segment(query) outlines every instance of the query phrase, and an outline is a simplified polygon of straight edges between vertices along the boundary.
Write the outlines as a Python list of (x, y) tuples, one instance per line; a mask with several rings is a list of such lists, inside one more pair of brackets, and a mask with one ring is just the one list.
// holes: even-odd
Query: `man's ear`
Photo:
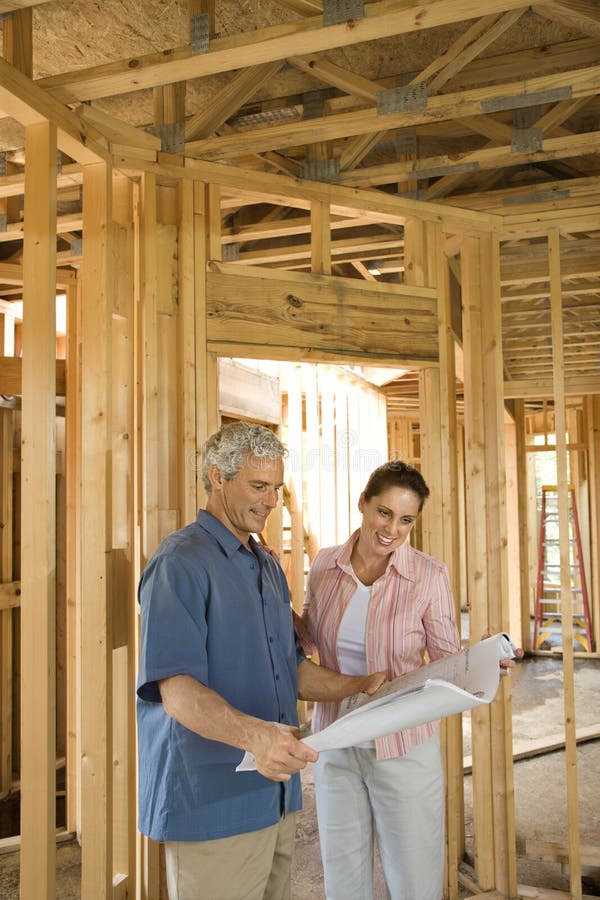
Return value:
[(212, 464), (208, 470), (208, 478), (211, 485), (211, 489), (214, 491), (221, 491), (224, 479), (221, 471), (216, 464)]

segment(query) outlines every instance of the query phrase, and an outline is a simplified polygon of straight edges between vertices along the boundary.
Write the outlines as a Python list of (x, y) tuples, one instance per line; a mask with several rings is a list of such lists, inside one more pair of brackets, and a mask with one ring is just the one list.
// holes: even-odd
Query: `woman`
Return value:
[[(386, 670), (389, 679), (414, 669), (460, 649), (447, 566), (410, 546), (408, 538), (430, 491), (420, 473), (410, 465), (394, 460), (374, 470), (358, 502), (363, 523), (344, 545), (321, 550), (313, 562), (309, 575), (303, 618), (324, 665), (351, 675)], [(441, 900), (444, 857), (444, 784), (437, 723), (430, 723), (380, 739), (366, 746), (323, 752), (313, 767), (327, 900), (371, 900), (373, 843), (376, 838), (390, 900)], [(338, 703), (319, 703), (313, 712), (313, 731), (319, 731), (337, 718)]]

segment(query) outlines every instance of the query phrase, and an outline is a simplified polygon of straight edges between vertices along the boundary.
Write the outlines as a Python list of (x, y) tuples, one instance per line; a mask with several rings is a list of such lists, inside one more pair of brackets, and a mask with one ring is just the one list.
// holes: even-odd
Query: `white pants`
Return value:
[(372, 900), (374, 839), (376, 835), (389, 900), (441, 900), (444, 861), (445, 807), (444, 781), (438, 732), (428, 741), (414, 748), (404, 757), (377, 761), (374, 749), (353, 748), (322, 752), (313, 767), (321, 847), (327, 900)]

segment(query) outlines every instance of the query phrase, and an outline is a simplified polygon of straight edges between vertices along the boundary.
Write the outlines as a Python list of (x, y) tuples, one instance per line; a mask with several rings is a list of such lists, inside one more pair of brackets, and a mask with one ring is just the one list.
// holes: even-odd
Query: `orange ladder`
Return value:
[[(536, 586), (533, 641), (534, 649), (538, 649), (544, 641), (553, 634), (561, 633), (561, 589), (558, 524), (558, 486), (544, 485), (542, 489), (538, 559), (538, 570)], [(568, 486), (570, 568), (573, 617), (573, 637), (587, 653), (592, 651), (592, 635), (587, 588), (574, 486)]]

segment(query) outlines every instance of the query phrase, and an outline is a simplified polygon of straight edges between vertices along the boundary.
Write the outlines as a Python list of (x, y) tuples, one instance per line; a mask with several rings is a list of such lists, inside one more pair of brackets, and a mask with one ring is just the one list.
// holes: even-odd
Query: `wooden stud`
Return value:
[(178, 187), (178, 257), (179, 309), (177, 322), (178, 334), (178, 344), (179, 384), (177, 401), (178, 405), (178, 429), (181, 461), (178, 484), (178, 506), (183, 524), (193, 521), (197, 513), (196, 475), (197, 457), (196, 431), (195, 308), (194, 207), (194, 192), (189, 190), (181, 181)]
[(141, 531), (143, 564), (152, 555), (159, 541), (158, 500), (158, 351), (157, 270), (157, 195), (155, 178), (149, 175), (142, 178), (140, 200), (140, 246), (139, 255), (140, 277), (140, 322), (142, 351), (140, 357), (142, 392), (141, 427), (142, 431), (141, 443), (142, 451), (141, 478), (142, 526)]
[[(465, 237), (462, 250), (463, 334), (465, 377), (465, 466), (467, 522), (468, 585), (471, 614), (470, 631), (474, 639), (486, 632), (504, 630), (507, 626), (506, 517), (504, 480), (502, 390), (497, 391), (502, 378), (498, 249), (488, 236)], [(512, 897), (516, 890), (516, 862), (512, 776), (512, 758), (510, 754), (510, 697), (508, 684), (504, 683), (492, 709), (473, 711), (473, 806), (476, 825), (476, 868), (479, 883), (484, 890), (495, 886)], [(483, 316), (483, 272), (486, 279), (486, 312)], [(469, 515), (469, 510), (483, 510), (485, 514), (485, 528), (479, 515)]]
[(519, 524), (519, 564), (520, 582), (518, 594), (520, 602), (520, 633), (512, 629), (513, 639), (520, 635), (520, 646), (527, 652), (531, 650), (531, 603), (532, 593), (530, 587), (529, 562), (533, 549), (533, 534), (529, 528), (528, 513), (529, 498), (528, 483), (528, 469), (525, 448), (526, 444), (525, 423), (525, 406), (523, 400), (515, 400), (516, 454), (517, 508), (517, 520)]
[(21, 509), (22, 532), (21, 539), (22, 590), (21, 629), (21, 884), (21, 898), (55, 898), (56, 684), (56, 490), (55, 363), (56, 172), (57, 143), (55, 126), (48, 123), (30, 125), (26, 130), (26, 226), (24, 249), (23, 403), (22, 412)]
[(330, 212), (329, 204), (322, 202), (312, 202), (311, 207), (311, 270), (318, 274), (331, 274), (331, 245)]
[(571, 586), (569, 518), (569, 509), (566, 434), (566, 421), (564, 383), (563, 319), (561, 285), (560, 238), (558, 228), (551, 228), (548, 234), (548, 251), (554, 382), (557, 483), (558, 495), (560, 575), (561, 593), (561, 615), (565, 736), (565, 753), (566, 773), (570, 895), (575, 900), (582, 900), (579, 815), (578, 810), (578, 792), (574, 672), (573, 621), (572, 617), (573, 599)]
[(82, 288), (82, 397), (81, 562), (83, 603), (81, 609), (81, 668), (82, 674), (81, 767), (82, 900), (111, 896), (113, 839), (112, 830), (112, 698), (113, 694), (112, 653), (113, 640), (112, 627), (111, 553), (112, 549), (111, 390), (111, 325), (112, 301), (109, 282), (110, 262), (112, 255), (112, 180), (110, 168), (102, 162), (84, 167), (84, 258)]
[(303, 508), (304, 504), (303, 481), (303, 398), (301, 386), (301, 368), (293, 366), (289, 368), (287, 381), (288, 413), (287, 445), (290, 452), (290, 458), (287, 465), (286, 477), (290, 500), (291, 538), (291, 584), (292, 604), (297, 613), (301, 613), (304, 599), (304, 525)]
[[(589, 449), (589, 460), (588, 479), (590, 495), (590, 534), (597, 534), (600, 526), (600, 397), (596, 396), (585, 397), (584, 403), (586, 427), (586, 442)], [(600, 553), (597, 541), (591, 541), (591, 609), (594, 644), (596, 648), (600, 647)]]

